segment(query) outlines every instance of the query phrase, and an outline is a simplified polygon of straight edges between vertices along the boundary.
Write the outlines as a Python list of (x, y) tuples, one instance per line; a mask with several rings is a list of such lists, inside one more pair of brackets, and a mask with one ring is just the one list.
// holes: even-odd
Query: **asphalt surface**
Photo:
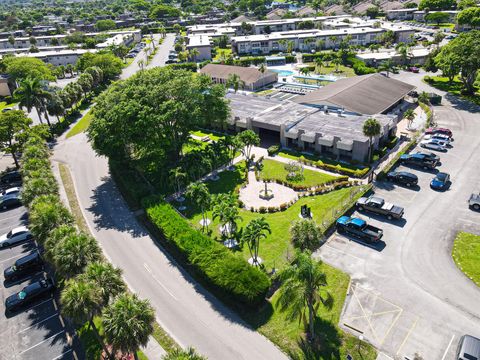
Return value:
[[(353, 214), (384, 230), (383, 243), (374, 248), (335, 233), (315, 255), (350, 274), (352, 278), (352, 287), (347, 299), (341, 321), (341, 326), (357, 335), (361, 335), (390, 357), (414, 357), (415, 352), (427, 359), (453, 359), (459, 337), (467, 333), (480, 338), (480, 289), (457, 268), (451, 257), (452, 246), (457, 231), (464, 231), (480, 234), (480, 214), (468, 209), (467, 200), (471, 193), (480, 190), (480, 159), (478, 155), (480, 148), (480, 108), (447, 95), (440, 106), (435, 106), (435, 118), (439, 126), (450, 128), (454, 134), (453, 147), (446, 153), (440, 153), (441, 164), (436, 171), (425, 171), (411, 167), (400, 166), (398, 170), (405, 170), (415, 173), (419, 178), (419, 189), (410, 189), (384, 182), (375, 183), (376, 193), (387, 201), (405, 207), (404, 221), (387, 221), (382, 217), (369, 213)], [(453, 182), (447, 191), (439, 192), (431, 189), (429, 183), (437, 171), (448, 172)], [(395, 78), (414, 84), (420, 89), (444, 94), (419, 81), (424, 74), (399, 73)]]
[[(24, 278), (14, 282), (5, 282), (3, 275), (3, 269), (11, 265), (19, 258), (28, 254), (36, 249), (34, 242), (28, 242), (17, 246), (5, 249), (0, 249), (0, 278), (1, 282), (0, 289), (1, 300), (0, 307), (0, 360), (19, 359), (23, 360), (44, 359), (73, 359), (73, 348), (68, 344), (66, 324), (59, 314), (56, 300), (49, 296), (39, 299), (24, 309), (14, 313), (6, 313), (4, 303), (7, 297), (19, 291), (24, 287), (44, 277), (43, 271), (39, 271), (32, 276)], [(27, 214), (24, 206), (0, 213), (0, 233), (4, 234), (14, 227), (27, 224)]]
[[(74, 181), (80, 205), (92, 233), (98, 240), (107, 258), (116, 266), (122, 269), (125, 280), (131, 289), (143, 298), (149, 299), (156, 312), (158, 322), (183, 347), (192, 346), (200, 353), (211, 359), (287, 359), (285, 355), (267, 339), (246, 325), (240, 318), (204, 289), (171, 259), (165, 250), (160, 247), (140, 225), (125, 203), (110, 177), (107, 159), (96, 155), (87, 142), (86, 136), (82, 133), (68, 139), (60, 138), (54, 150), (53, 160), (68, 164)], [(158, 66), (163, 65), (173, 44), (173, 36), (168, 35), (149, 66)]]

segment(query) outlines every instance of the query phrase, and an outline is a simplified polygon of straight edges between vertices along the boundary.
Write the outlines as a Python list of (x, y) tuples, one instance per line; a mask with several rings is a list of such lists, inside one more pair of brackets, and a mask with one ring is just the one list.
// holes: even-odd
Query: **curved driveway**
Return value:
[[(54, 150), (53, 159), (68, 164), (74, 181), (78, 199), (90, 229), (101, 245), (105, 254), (113, 264), (123, 270), (125, 279), (131, 289), (150, 301), (155, 310), (158, 321), (183, 347), (192, 346), (210, 359), (286, 359), (286, 356), (264, 337), (249, 327), (234, 313), (224, 306), (172, 261), (166, 252), (154, 242), (130, 212), (110, 177), (107, 159), (96, 155), (88, 143), (84, 133), (65, 139), (60, 139)], [(151, 65), (164, 63), (174, 39), (169, 35)]]
[[(459, 230), (480, 234), (480, 214), (468, 209), (467, 200), (471, 192), (480, 190), (480, 108), (447, 95), (440, 106), (435, 107), (437, 125), (452, 129), (455, 139), (452, 149), (441, 155), (442, 163), (439, 170), (451, 174), (452, 186), (447, 192), (436, 192), (429, 188), (429, 181), (434, 175), (414, 169), (410, 170), (419, 176), (420, 191), (409, 190), (382, 183), (376, 184), (378, 194), (390, 201), (405, 207), (405, 223), (388, 224), (384, 220), (364, 213), (360, 215), (371, 223), (384, 229), (385, 249), (377, 251), (335, 235), (329, 241), (318, 253), (324, 260), (352, 274), (352, 291), (347, 301), (342, 321), (364, 332), (367, 339), (391, 356), (407, 356), (412, 358), (417, 351), (425, 359), (453, 359), (455, 348), (460, 336), (466, 333), (480, 337), (480, 289), (457, 268), (451, 257), (452, 246), (455, 235)], [(420, 82), (422, 75), (401, 72), (396, 77), (400, 80), (414, 84), (419, 89), (445, 94)]]

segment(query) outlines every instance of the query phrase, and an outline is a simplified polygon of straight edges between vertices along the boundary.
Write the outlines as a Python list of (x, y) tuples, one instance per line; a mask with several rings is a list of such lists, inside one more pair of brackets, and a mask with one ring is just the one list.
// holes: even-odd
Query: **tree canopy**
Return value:
[(156, 68), (140, 72), (125, 81), (116, 83), (100, 96), (94, 109), (94, 118), (88, 130), (88, 136), (98, 153), (119, 160), (132, 160), (146, 169), (150, 166), (158, 167), (168, 161), (170, 167), (179, 159), (183, 146), (190, 137), (189, 132), (198, 126), (206, 124), (212, 125), (225, 123), (229, 112), (228, 104), (224, 97), (225, 89), (220, 85), (213, 85), (209, 77), (182, 70), (175, 70), (168, 68)]
[(458, 69), (460, 78), (463, 84), (465, 93), (472, 94), (475, 92), (475, 88), (474, 84), (476, 80), (477, 74), (480, 67), (480, 30), (473, 30), (468, 32), (460, 34), (459, 36), (451, 41), (440, 50), (439, 54), (435, 57), (435, 62), (442, 65), (442, 68), (453, 68)]
[(421, 0), (418, 7), (420, 11), (421, 10), (429, 9), (432, 10), (449, 10), (453, 9), (456, 5), (456, 0)]
[(6, 68), (6, 73), (16, 80), (30, 78), (35, 78), (43, 80), (55, 80), (52, 70), (52, 66), (45, 63), (41, 60), (36, 58), (30, 57), (7, 57), (4, 61)]
[(474, 28), (476, 28), (480, 27), (480, 8), (478, 7), (471, 7), (461, 11), (457, 16), (457, 18), (458, 24), (463, 25), (468, 25)]
[(108, 53), (86, 53), (82, 55), (79, 59), (77, 63), (77, 70), (83, 71), (90, 67), (98, 67), (102, 71), (104, 80), (112, 80), (119, 76), (121, 73), (123, 66), (122, 60), (117, 57), (114, 54), (106, 52)]
[(427, 22), (431, 22), (439, 24), (444, 22), (448, 22), (450, 16), (448, 13), (440, 12), (433, 12), (426, 15), (425, 14), (425, 19)]
[(99, 31), (103, 31), (112, 30), (116, 28), (116, 22), (110, 19), (106, 19), (104, 20), (98, 20), (95, 25), (96, 29)]
[(476, 1), (474, 0), (460, 0), (457, 4), (457, 9), (460, 10), (466, 9), (472, 7), (476, 7), (477, 5)]

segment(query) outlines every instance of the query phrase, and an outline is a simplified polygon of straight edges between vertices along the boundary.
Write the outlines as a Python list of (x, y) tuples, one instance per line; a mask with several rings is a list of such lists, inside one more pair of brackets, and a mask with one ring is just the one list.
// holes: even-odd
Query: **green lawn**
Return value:
[(303, 169), (303, 180), (295, 181), (288, 181), (287, 179), (288, 171), (284, 169), (286, 164), (276, 161), (267, 159), (263, 161), (263, 167), (259, 174), (261, 179), (271, 179), (278, 180), (287, 181), (289, 185), (299, 185), (311, 187), (318, 186), (332, 180), (336, 179), (338, 177), (307, 169)]
[(212, 132), (203, 131), (199, 130), (195, 130), (197, 131), (192, 131), (191, 134), (200, 137), (209, 136), (209, 138), (213, 141), (217, 141), (226, 137), (223, 135)]
[(480, 106), (480, 92), (478, 89), (474, 95), (465, 95), (461, 93), (463, 88), (462, 83), (457, 76), (450, 84), (447, 77), (435, 76), (424, 77), (424, 82), (440, 90), (445, 91), (463, 98), (472, 102)]
[(317, 155), (312, 155), (306, 154), (291, 150), (283, 149), (278, 153), (278, 156), (291, 159), (296, 161), (305, 159), (311, 161), (316, 162), (320, 161), (326, 164), (335, 165), (340, 165), (341, 167), (353, 170), (360, 170), (366, 167), (358, 164), (344, 162), (340, 162), (332, 159)]
[(92, 112), (88, 111), (74, 126), (67, 134), (66, 137), (69, 138), (85, 131), (91, 122), (93, 118)]
[(351, 354), (355, 359), (372, 360), (376, 359), (376, 350), (367, 343), (359, 343), (358, 339), (351, 335), (344, 332), (337, 326), (345, 298), (349, 280), (348, 275), (324, 263), (323, 269), (327, 277), (327, 289), (334, 299), (333, 308), (320, 307), (316, 318), (315, 329), (320, 345), (315, 356), (309, 355), (302, 348), (306, 350), (308, 346), (301, 346), (304, 339), (304, 327), (300, 322), (287, 319), (287, 314), (280, 311), (276, 306), (279, 293), (275, 293), (266, 306), (259, 311), (244, 314), (245, 319), (256, 329), (276, 344), (293, 359), (345, 359), (347, 354)]
[[(323, 66), (315, 72), (312, 72), (311, 75), (331, 75), (339, 77), (352, 77), (356, 76), (355, 72), (354, 72), (353, 68), (348, 67), (343, 65), (339, 65), (338, 68), (338, 73), (336, 70), (336, 66), (332, 64), (326, 64)], [(314, 66), (316, 64), (312, 63), (308, 63), (308, 65)]]
[(455, 240), (452, 252), (452, 256), (456, 264), (462, 272), (474, 282), (478, 286), (480, 286), (480, 235), (477, 235), (464, 232), (460, 232), (457, 236)]

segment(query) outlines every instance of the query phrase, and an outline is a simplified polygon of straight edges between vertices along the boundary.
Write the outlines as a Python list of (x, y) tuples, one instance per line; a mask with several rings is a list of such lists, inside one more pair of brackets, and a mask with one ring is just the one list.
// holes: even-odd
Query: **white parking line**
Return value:
[(29, 351), (38, 346), (59, 335), (60, 334), (65, 332), (65, 330), (63, 330), (47, 338), (23, 351), (19, 353), (19, 355), (24, 354), (24, 353)]
[(36, 307), (41, 305), (52, 300), (52, 298), (48, 298), (50, 299), (47, 299), (39, 303), (34, 305), (35, 306), (29, 307), (30, 308), (24, 310), (24, 312), (27, 312), (31, 310), (32, 309), (36, 308)]
[(16, 255), (1, 261), (0, 262), (1, 263), (3, 263), (13, 259), (18, 258), (26, 255), (22, 253), (17, 255)]
[(56, 360), (73, 351), (71, 350), (73, 349), (70, 349), (66, 351), (60, 355), (52, 359), (52, 360)]
[(446, 356), (451, 345), (454, 339), (455, 335), (452, 335), (452, 337), (443, 355), (441, 360), (445, 360)]
[(36, 326), (37, 325), (42, 323), (56, 316), (58, 316), (58, 313), (56, 313), (52, 315), (36, 323), (35, 323), (28, 327), (24, 329), (19, 331), (18, 334), (23, 333), (23, 332), (28, 330)]
[(154, 275), (151, 270), (145, 262), (144, 265), (145, 268), (159, 285), (173, 298), (178, 301), (178, 298), (177, 298), (161, 283)]
[(4, 217), (0, 218), (0, 221), (9, 220), (17, 217), (21, 215), (21, 213), (17, 213), (16, 215), (3, 218)]

